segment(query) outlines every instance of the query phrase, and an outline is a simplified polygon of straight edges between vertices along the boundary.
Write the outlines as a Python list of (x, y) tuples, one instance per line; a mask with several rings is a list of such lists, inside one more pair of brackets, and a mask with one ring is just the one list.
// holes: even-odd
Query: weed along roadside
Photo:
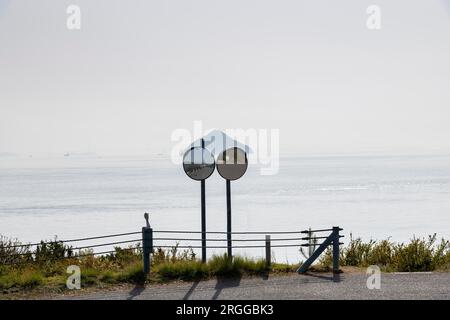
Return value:
[[(23, 247), (20, 242), (2, 238), (0, 244), (0, 282), (1, 296), (5, 298), (12, 297), (16, 294), (63, 294), (69, 292), (67, 285), (68, 274), (66, 269), (73, 264), (79, 266), (81, 279), (80, 284), (81, 289), (112, 287), (126, 283), (130, 284), (149, 285), (174, 281), (192, 281), (216, 278), (230, 278), (294, 273), (300, 265), (281, 264), (274, 262), (267, 266), (265, 259), (254, 259), (238, 256), (230, 260), (226, 254), (212, 256), (205, 264), (199, 260), (192, 248), (180, 249), (178, 245), (166, 249), (155, 247), (151, 261), (151, 274), (145, 275), (142, 262), (142, 249), (139, 243), (124, 248), (116, 247), (112, 252), (102, 255), (91, 255), (93, 249), (86, 249), (75, 256), (73, 248), (58, 241), (44, 242), (33, 250), (28, 246)], [(360, 239), (351, 239), (347, 246), (341, 246), (340, 255), (340, 267), (355, 267), (364, 268), (371, 265), (377, 265), (385, 272), (407, 272), (450, 271), (450, 250), (448, 241), (443, 239), (438, 241), (434, 235), (426, 239), (413, 238), (409, 243), (395, 243), (388, 240), (364, 242)], [(316, 272), (329, 272), (332, 268), (332, 249), (327, 249), (312, 268)]]

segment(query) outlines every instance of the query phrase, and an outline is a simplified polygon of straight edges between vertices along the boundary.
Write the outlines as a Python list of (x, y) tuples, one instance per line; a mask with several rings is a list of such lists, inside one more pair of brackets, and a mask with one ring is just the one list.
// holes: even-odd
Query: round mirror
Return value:
[(222, 152), (219, 156), (217, 160), (217, 169), (219, 173), (224, 179), (231, 180), (236, 180), (243, 176), (247, 170), (248, 164), (247, 155), (244, 150), (234, 147), (226, 150)]
[(183, 160), (183, 167), (186, 174), (191, 178), (199, 181), (207, 179), (214, 171), (215, 167), (215, 163), (214, 158), (209, 151), (204, 148), (200, 147), (193, 147), (184, 154)]

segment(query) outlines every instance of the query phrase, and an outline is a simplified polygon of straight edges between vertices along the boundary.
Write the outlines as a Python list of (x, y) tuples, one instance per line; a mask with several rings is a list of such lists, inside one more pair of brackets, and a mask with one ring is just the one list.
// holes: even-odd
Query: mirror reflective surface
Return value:
[(222, 152), (219, 156), (217, 160), (217, 169), (219, 173), (224, 179), (231, 180), (236, 180), (243, 176), (246, 171), (248, 166), (248, 162), (247, 155), (244, 150), (234, 147), (226, 150)]
[(186, 174), (191, 178), (199, 181), (207, 179), (214, 172), (215, 166), (215, 162), (214, 158), (210, 152), (204, 148), (200, 147), (193, 147), (184, 154), (183, 161), (183, 168)]

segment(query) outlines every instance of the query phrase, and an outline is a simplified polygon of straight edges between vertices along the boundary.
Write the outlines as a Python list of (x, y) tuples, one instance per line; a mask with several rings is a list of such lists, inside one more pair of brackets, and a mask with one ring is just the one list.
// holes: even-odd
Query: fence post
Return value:
[[(328, 247), (332, 245), (333, 251), (332, 256), (333, 254), (333, 272), (338, 274), (339, 270), (339, 241), (340, 237), (339, 232), (341, 229), (338, 227), (333, 227), (331, 230), (331, 234), (324, 240), (307, 260), (298, 268), (297, 273), (305, 273), (312, 264)], [(324, 231), (329, 231), (330, 229), (325, 230), (317, 230), (305, 231), (301, 233), (307, 233), (317, 231), (315, 232)], [(300, 246), (310, 246), (308, 244)]]
[(339, 227), (333, 227), (333, 273), (339, 273), (339, 260), (340, 256), (339, 249), (339, 242), (340, 237), (339, 233), (340, 229)]
[(149, 275), (150, 271), (151, 262), (150, 255), (153, 250), (153, 232), (152, 228), (148, 227), (143, 227), (142, 230), (142, 236), (143, 258), (144, 273)]
[(308, 245), (309, 243), (308, 252), (308, 256), (311, 256), (314, 252), (316, 249), (317, 240), (314, 240), (314, 234), (311, 228), (311, 226), (308, 230)]
[(266, 263), (266, 267), (269, 268), (271, 264), (271, 237), (270, 235), (266, 235), (265, 238), (265, 245)]

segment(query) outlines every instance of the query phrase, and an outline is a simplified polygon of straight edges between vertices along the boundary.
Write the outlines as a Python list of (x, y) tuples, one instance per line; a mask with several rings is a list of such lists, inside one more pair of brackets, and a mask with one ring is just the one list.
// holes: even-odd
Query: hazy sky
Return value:
[[(194, 120), (202, 120), (206, 128), (280, 128), (281, 153), (387, 152), (392, 153), (450, 153), (450, 0), (393, 1), (335, 0), (324, 1), (278, 0), (121, 0), (38, 0), (0, 0), (0, 152), (27, 153), (55, 153), (76, 152), (121, 153), (169, 152), (174, 143), (170, 141), (171, 133), (178, 128), (192, 129)], [(81, 7), (81, 30), (69, 31), (66, 27), (66, 7), (75, 3)], [(367, 7), (372, 4), (380, 5), (382, 30), (367, 30)]]

